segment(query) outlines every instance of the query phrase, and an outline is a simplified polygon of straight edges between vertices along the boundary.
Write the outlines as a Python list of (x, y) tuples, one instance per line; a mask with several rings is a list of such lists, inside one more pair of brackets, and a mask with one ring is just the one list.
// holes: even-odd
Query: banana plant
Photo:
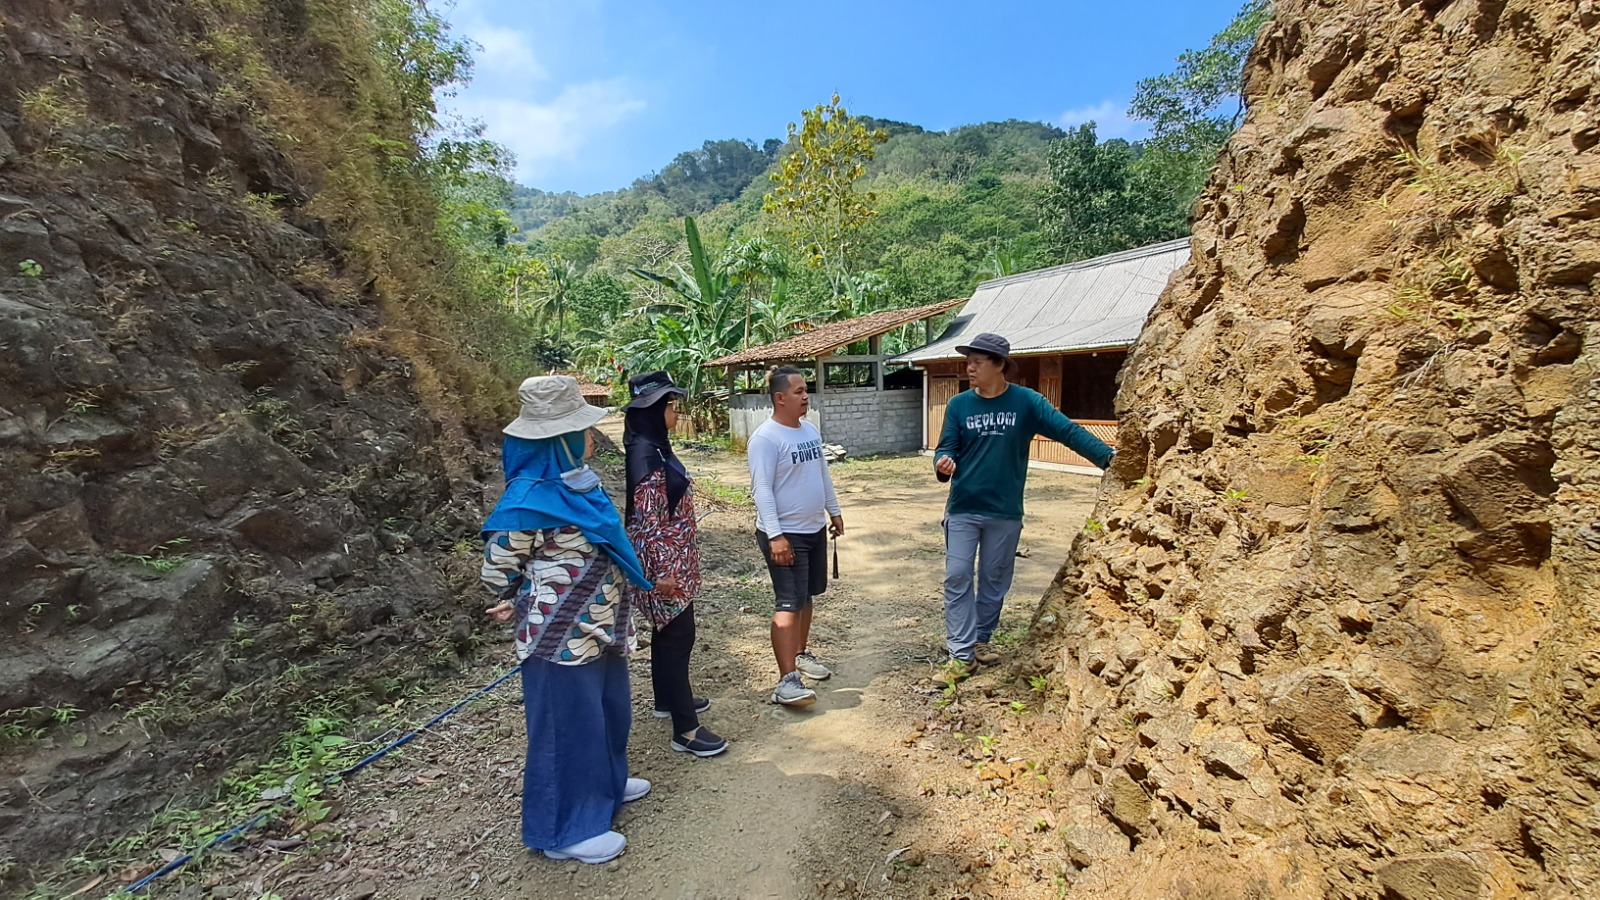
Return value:
[(633, 268), (629, 273), (667, 288), (670, 293), (665, 301), (644, 308), (640, 311), (650, 317), (655, 333), (653, 337), (636, 341), (621, 349), (636, 369), (665, 368), (693, 399), (701, 393), (706, 377), (700, 364), (738, 349), (741, 339), (740, 280), (720, 266), (714, 266), (705, 249), (694, 218), (685, 217), (685, 230), (689, 253), (689, 269), (674, 263), (674, 275)]

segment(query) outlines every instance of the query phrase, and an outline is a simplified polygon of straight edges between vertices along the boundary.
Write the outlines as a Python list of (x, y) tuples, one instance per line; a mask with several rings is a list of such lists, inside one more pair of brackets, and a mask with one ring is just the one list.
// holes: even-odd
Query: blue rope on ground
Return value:
[[(409, 742), (477, 698), (493, 690), (520, 670), (520, 664), (513, 667), (496, 679), (435, 716), (427, 722), (341, 771), (323, 779), (324, 785), (349, 777)], [(180, 868), (202, 853), (266, 821), (274, 810), (283, 805), (281, 801), (247, 821), (220, 834), (200, 847), (169, 862), (158, 869), (123, 888), (121, 893), (132, 894), (139, 893), (152, 883)]]

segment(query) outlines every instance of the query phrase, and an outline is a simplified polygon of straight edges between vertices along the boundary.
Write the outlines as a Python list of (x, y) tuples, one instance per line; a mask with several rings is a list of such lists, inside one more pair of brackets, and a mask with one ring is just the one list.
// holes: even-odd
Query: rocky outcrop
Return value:
[[(448, 664), (470, 625), (441, 564), (454, 542), (474, 534), (481, 514), (472, 458), (449, 414), (420, 405), (415, 362), (390, 350), (379, 294), (310, 209), (324, 174), (294, 164), (294, 141), (266, 129), (258, 109), (211, 65), (221, 46), (194, 11), (205, 5), (154, 2), (59, 4), (21, 0), (0, 11), (0, 624), (7, 648), (0, 656), (0, 858), (8, 872), (85, 851), (94, 839), (165, 803), (173, 789), (242, 755), (272, 749), (277, 719), (322, 690), (348, 688), (355, 710), (404, 685), (399, 677), (439, 656)], [(273, 4), (287, 42), (304, 23), (303, 4)], [(362, 674), (372, 660), (386, 660), (376, 676)]]
[(1600, 363), (1600, 5), (1591, 0), (1280, 0), (1247, 68), (1249, 109), (1198, 206), (1191, 261), (1162, 297), (1120, 378), (1121, 449), (1104, 498), (1034, 622), (1045, 665), (1069, 699), (1065, 731), (1083, 746), (1065, 755), (1074, 771), (1073, 828), (1121, 831), (1130, 845), (1102, 855), (1080, 840), (1067, 855), (1131, 896), (1467, 898), (1594, 895), (1600, 872)]

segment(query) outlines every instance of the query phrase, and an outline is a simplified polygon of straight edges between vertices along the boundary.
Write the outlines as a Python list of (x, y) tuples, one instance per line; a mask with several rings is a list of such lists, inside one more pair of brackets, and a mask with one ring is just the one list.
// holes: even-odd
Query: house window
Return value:
[(875, 383), (872, 363), (839, 363), (826, 365), (826, 385), (829, 389), (853, 387), (874, 387)]

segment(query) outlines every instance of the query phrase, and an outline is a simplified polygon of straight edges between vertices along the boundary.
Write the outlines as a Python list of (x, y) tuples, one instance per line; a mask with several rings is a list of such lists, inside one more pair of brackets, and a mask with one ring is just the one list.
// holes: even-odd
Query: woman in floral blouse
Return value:
[(481, 579), (499, 601), (486, 612), (497, 621), (514, 623), (515, 648), (520, 660), (528, 738), (522, 801), (522, 837), (525, 845), (551, 858), (601, 864), (621, 854), (627, 841), (610, 826), (623, 803), (642, 798), (651, 788), (647, 780), (629, 777), (626, 750), (631, 721), (631, 698), (626, 656), (634, 647), (632, 616), (623, 582), (650, 589), (615, 507), (584, 460), (591, 449), (586, 433), (606, 412), (585, 403), (573, 378), (562, 376), (529, 377), (521, 386), (522, 414), (506, 428), (502, 451), (508, 485), (483, 527), (485, 550)]
[(701, 584), (694, 503), (688, 473), (672, 451), (668, 435), (677, 421), (677, 401), (686, 393), (664, 372), (654, 372), (630, 378), (631, 401), (626, 408), (625, 448), (627, 465), (627, 532), (642, 561), (645, 573), (654, 583), (654, 589), (628, 587), (628, 602), (650, 620), (656, 632), (651, 649), (651, 670), (657, 716), (672, 718), (671, 749), (706, 758), (724, 752), (728, 742), (700, 724), (698, 715), (710, 707), (710, 700), (695, 697), (689, 683), (689, 662), (695, 639), (694, 601)]

